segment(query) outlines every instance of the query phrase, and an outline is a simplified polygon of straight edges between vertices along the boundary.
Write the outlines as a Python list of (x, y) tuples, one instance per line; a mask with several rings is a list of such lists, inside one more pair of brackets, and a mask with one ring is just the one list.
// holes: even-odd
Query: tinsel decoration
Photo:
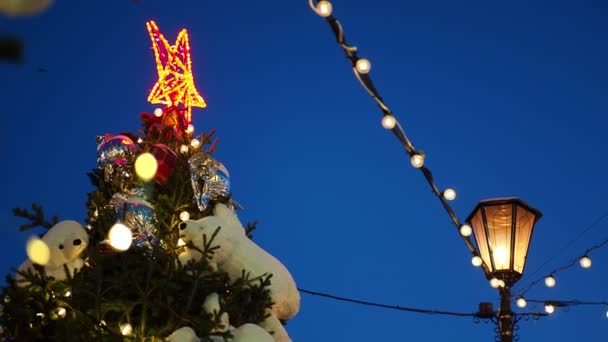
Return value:
[(124, 135), (119, 135), (113, 136), (107, 133), (106, 135), (97, 137), (97, 142), (98, 146), (97, 151), (98, 157), (97, 159), (98, 167), (103, 168), (106, 181), (119, 176), (121, 180), (131, 177), (129, 173), (132, 161), (137, 148), (132, 139)]
[(151, 252), (156, 247), (161, 247), (161, 242), (157, 237), (158, 231), (156, 215), (153, 207), (141, 194), (136, 191), (135, 194), (127, 194), (119, 193), (114, 195), (109, 203), (114, 209), (116, 213), (115, 219), (121, 222), (131, 229), (133, 236), (133, 245), (142, 249), (147, 252)]
[(189, 160), (191, 178), (194, 194), (199, 210), (203, 211), (208, 208), (210, 201), (219, 199), (225, 197), (229, 197), (230, 189), (230, 180), (228, 171), (222, 163), (202, 151), (193, 155)]

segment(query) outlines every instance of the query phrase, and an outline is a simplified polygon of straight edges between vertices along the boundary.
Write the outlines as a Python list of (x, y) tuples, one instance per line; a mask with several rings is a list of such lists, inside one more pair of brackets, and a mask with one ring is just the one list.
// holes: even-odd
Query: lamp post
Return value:
[(518, 198), (500, 198), (480, 201), (466, 220), (471, 225), (484, 271), (492, 286), (498, 288), (500, 295), (500, 308), (497, 314), (500, 337), (502, 342), (513, 342), (514, 314), (511, 309), (511, 298), (510, 289), (512, 285), (520, 279), (523, 274), (530, 241), (535, 224), (542, 215), (540, 211), (530, 206)]

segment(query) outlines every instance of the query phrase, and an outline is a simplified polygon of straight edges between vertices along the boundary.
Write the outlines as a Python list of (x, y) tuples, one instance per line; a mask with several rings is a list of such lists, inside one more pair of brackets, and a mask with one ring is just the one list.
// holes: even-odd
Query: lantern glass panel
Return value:
[(492, 265), (489, 252), (487, 239), (485, 231), (485, 226), (483, 220), (482, 209), (476, 211), (474, 215), (470, 220), (470, 222), (474, 232), (474, 236), (476, 241), (480, 256), (486, 266), (490, 268), (489, 272), (493, 272)]
[(491, 206), (483, 207), (481, 211), (485, 211), (487, 226), (488, 240), (489, 242), (494, 271), (509, 270), (511, 263), (511, 243), (513, 223), (512, 220), (512, 207), (511, 203)]
[(536, 216), (536, 215), (519, 205), (517, 207), (516, 221), (517, 219), (517, 233), (515, 237), (514, 252), (514, 265), (513, 270), (523, 275), (523, 273), (532, 232)]

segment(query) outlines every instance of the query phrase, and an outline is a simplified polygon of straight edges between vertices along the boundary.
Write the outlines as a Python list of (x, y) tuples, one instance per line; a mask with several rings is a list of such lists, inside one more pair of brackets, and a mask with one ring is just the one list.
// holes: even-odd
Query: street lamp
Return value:
[(473, 233), (486, 276), (494, 284), (498, 284), (501, 300), (501, 305), (498, 313), (499, 327), (502, 342), (513, 342), (513, 335), (514, 315), (511, 309), (511, 302), (510, 287), (521, 278), (523, 274), (530, 241), (535, 224), (542, 215), (540, 211), (530, 206), (518, 198), (500, 198), (480, 201), (466, 220), (473, 229)]

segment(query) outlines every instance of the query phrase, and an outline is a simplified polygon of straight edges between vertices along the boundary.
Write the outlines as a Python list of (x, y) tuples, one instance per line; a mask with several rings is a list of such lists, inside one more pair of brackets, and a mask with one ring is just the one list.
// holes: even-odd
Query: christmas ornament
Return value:
[(109, 203), (114, 207), (116, 214), (115, 218), (130, 228), (134, 233), (142, 233), (147, 232), (155, 234), (157, 230), (156, 226), (157, 222), (155, 212), (153, 206), (143, 198), (136, 195), (129, 195), (120, 193), (122, 194), (115, 194)]
[(228, 197), (230, 190), (230, 180), (228, 171), (222, 163), (211, 157), (202, 151), (193, 155), (189, 160), (191, 178), (194, 194), (198, 206), (201, 211), (205, 210), (209, 205), (210, 201), (219, 199), (223, 197)]
[(242, 276), (242, 270), (248, 270), (253, 278), (267, 274), (273, 274), (272, 281), (269, 287), (270, 295), (274, 304), (269, 313), (279, 319), (286, 320), (292, 317), (298, 312), (300, 304), (300, 296), (293, 278), (283, 264), (256, 244), (246, 236), (244, 228), (235, 213), (224, 204), (218, 203), (213, 209), (213, 215), (205, 217), (199, 220), (190, 220), (179, 224), (181, 238), (186, 242), (191, 242), (203, 251), (203, 235), (211, 236), (217, 228), (221, 227), (214, 241), (221, 246), (213, 256), (210, 262), (219, 269), (228, 273), (231, 279), (236, 279)]
[(187, 30), (183, 29), (178, 35), (175, 45), (170, 45), (159, 29), (154, 21), (148, 21), (147, 28), (152, 42), (155, 55), (158, 74), (158, 80), (149, 94), (148, 101), (153, 104), (158, 103), (164, 104), (168, 106), (175, 106), (182, 103), (186, 108), (185, 119), (188, 125), (191, 121), (191, 108), (193, 106), (202, 108), (206, 107), (206, 103), (196, 89), (193, 78), (191, 58)]
[(112, 177), (119, 176), (123, 178), (129, 178), (129, 172), (132, 160), (137, 148), (132, 139), (124, 135), (118, 135), (114, 136), (107, 134), (106, 135), (97, 137), (98, 147), (97, 151), (98, 155), (98, 167), (103, 168), (106, 181), (109, 181)]
[(154, 178), (155, 181), (161, 184), (165, 182), (175, 169), (177, 165), (177, 155), (172, 149), (167, 146), (163, 144), (155, 144), (150, 147), (149, 152), (156, 158), (157, 164), (157, 169)]
[[(60, 222), (50, 228), (42, 238), (42, 240), (48, 249), (50, 254), (47, 261), (44, 265), (45, 274), (58, 280), (63, 280), (67, 277), (64, 267), (66, 265), (71, 276), (80, 269), (84, 264), (83, 259), (80, 258), (80, 254), (86, 249), (89, 239), (87, 232), (78, 222), (69, 220)], [(29, 269), (36, 272), (31, 260), (28, 259), (20, 265), (19, 270), (24, 271)], [(18, 274), (17, 275), (18, 280), (23, 278)]]

